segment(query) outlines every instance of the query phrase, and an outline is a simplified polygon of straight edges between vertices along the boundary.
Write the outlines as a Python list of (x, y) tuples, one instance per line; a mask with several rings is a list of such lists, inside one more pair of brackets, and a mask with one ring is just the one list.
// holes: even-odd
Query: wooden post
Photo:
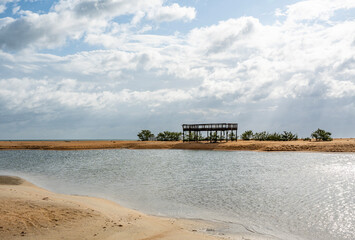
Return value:
[[(206, 132), (207, 136), (203, 139), (209, 140), (211, 142), (215, 142), (214, 136), (215, 137), (220, 140), (224, 137), (226, 142), (227, 142), (232, 139), (232, 135), (234, 135), (234, 131), (235, 129), (235, 134), (236, 140), (237, 142), (237, 136), (238, 124), (236, 123), (213, 123), (211, 124), (184, 124), (182, 125), (183, 131), (182, 133), (183, 137), (183, 141), (200, 141), (201, 138), (203, 138), (204, 134), (202, 133)], [(192, 134), (194, 134), (193, 138)]]

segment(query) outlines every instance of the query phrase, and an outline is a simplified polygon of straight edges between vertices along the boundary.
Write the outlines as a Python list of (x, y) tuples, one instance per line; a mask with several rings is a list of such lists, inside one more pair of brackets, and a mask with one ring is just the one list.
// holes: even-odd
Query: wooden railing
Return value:
[(238, 124), (236, 123), (212, 123), (210, 124), (184, 124), (182, 125), (183, 131), (218, 131), (237, 130), (238, 128)]

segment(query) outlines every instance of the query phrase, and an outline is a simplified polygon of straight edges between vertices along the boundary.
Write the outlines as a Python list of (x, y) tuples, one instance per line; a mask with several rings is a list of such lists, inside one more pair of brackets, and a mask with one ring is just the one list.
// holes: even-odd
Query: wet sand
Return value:
[(172, 219), (149, 216), (136, 211), (124, 208), (113, 202), (103, 199), (79, 196), (73, 196), (53, 193), (38, 187), (20, 178), (16, 177), (0, 176), (0, 239), (89, 239), (143, 239), (147, 240), (162, 239), (176, 240), (180, 239), (213, 240), (222, 239), (215, 236), (208, 235), (202, 231), (208, 229), (210, 226), (197, 222), (185, 220)]
[(260, 235), (250, 232), (246, 232), (226, 236), (213, 229), (218, 223), (211, 223), (200, 220), (192, 220), (156, 217), (147, 215), (137, 211), (125, 208), (111, 201), (103, 199), (84, 196), (57, 194), (38, 187), (18, 177), (8, 176), (0, 176), (0, 239), (4, 240), (11, 239), (29, 239), (33, 240), (62, 239), (89, 239), (112, 240), (116, 239), (135, 240), (179, 240), (183, 239), (206, 240), (220, 240), (224, 239), (235, 240), (247, 239), (252, 240), (276, 240), (271, 236)]
[(246, 141), (238, 140), (238, 142), (223, 142), (219, 143), (199, 142), (184, 142), (180, 141), (172, 142), (150, 141), (145, 142), (139, 141), (111, 141), (107, 140), (97, 141), (0, 141), (0, 150), (32, 149), (45, 150), (76, 150), (99, 149), (178, 149), (201, 150), (231, 150), (238, 151), (242, 150), (249, 151), (285, 151), (328, 152), (355, 152), (355, 138), (342, 139), (335, 139), (329, 142), (325, 142), (305, 141), (301, 140), (284, 142), (276, 141)]

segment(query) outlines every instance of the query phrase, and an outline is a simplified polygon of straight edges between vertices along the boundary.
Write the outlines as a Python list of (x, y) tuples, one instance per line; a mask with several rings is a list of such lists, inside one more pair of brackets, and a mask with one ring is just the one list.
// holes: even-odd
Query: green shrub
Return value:
[(267, 140), (270, 141), (282, 141), (282, 135), (278, 133), (277, 134), (276, 132), (271, 134), (267, 133), (266, 136)]
[(232, 141), (236, 140), (238, 137), (238, 135), (237, 137), (235, 133), (231, 132), (229, 135), (229, 139)]
[(154, 134), (152, 134), (150, 130), (140, 130), (142, 131), (137, 134), (138, 138), (142, 141), (148, 141), (153, 139), (154, 138)]
[(296, 134), (294, 134), (291, 132), (284, 131), (281, 135), (281, 140), (284, 141), (289, 141), (298, 140), (298, 135)]
[(159, 133), (157, 136), (157, 140), (160, 141), (177, 141), (181, 140), (181, 135), (183, 134), (179, 132), (175, 132), (166, 131)]
[(297, 134), (294, 134), (291, 132), (284, 131), (282, 134), (276, 132), (272, 133), (269, 133), (265, 131), (261, 132), (257, 132), (253, 134), (254, 133), (250, 130), (248, 130), (241, 135), (241, 139), (246, 140), (251, 140), (251, 139), (259, 141), (287, 141), (298, 140), (298, 138)]
[(319, 140), (326, 141), (330, 141), (334, 140), (330, 137), (331, 135), (331, 133), (329, 132), (325, 132), (327, 131), (318, 128), (318, 129), (311, 134), (311, 138), (317, 139), (315, 140), (317, 141), (321, 141)]
[(266, 131), (262, 131), (264, 132), (256, 133), (253, 135), (253, 139), (259, 141), (264, 141), (268, 140), (268, 135), (269, 135)]
[(193, 132), (190, 133), (186, 135), (185, 136), (183, 140), (186, 141), (193, 141), (200, 140), (201, 138), (201, 137)]
[(217, 142), (218, 140), (217, 132), (213, 132), (213, 134), (211, 131), (210, 136), (210, 140), (213, 142)]
[(225, 140), (225, 136), (224, 135), (220, 135), (219, 137), (218, 135), (218, 141), (222, 141)]
[(253, 139), (253, 132), (252, 130), (248, 130), (246, 131), (240, 136), (242, 140), (249, 140)]

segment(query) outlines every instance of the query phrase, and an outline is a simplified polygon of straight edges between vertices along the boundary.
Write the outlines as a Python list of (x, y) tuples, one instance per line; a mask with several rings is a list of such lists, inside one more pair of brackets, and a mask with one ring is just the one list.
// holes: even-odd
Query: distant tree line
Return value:
[[(182, 133), (180, 132), (174, 132), (166, 131), (158, 133), (156, 137), (150, 130), (141, 130), (137, 135), (140, 141), (178, 141), (182, 140), (189, 141), (196, 141), (194, 140), (203, 141), (210, 141), (214, 142), (226, 140), (224, 135), (219, 135), (215, 132), (211, 132), (210, 135), (205, 137), (201, 135), (193, 133), (192, 131), (190, 134), (185, 135), (185, 139), (182, 139)], [(229, 139), (234, 140), (236, 140), (236, 137), (234, 133), (230, 133), (229, 135)]]
[(181, 137), (182, 133), (180, 132), (175, 132), (166, 131), (159, 133), (157, 136), (157, 140), (160, 141), (177, 141), (181, 140)]
[[(276, 132), (272, 133), (266, 132), (266, 131), (253, 133), (253, 131), (251, 130), (247, 130), (239, 137), (243, 140), (247, 140), (268, 141), (289, 141), (298, 140), (298, 135), (291, 132), (285, 131), (282, 133), (278, 133)], [(311, 138), (304, 138), (303, 140), (309, 140), (314, 139), (317, 141), (330, 141), (334, 140), (330, 137), (331, 133), (324, 130), (318, 128), (317, 130), (311, 133)]]
[[(224, 134), (220, 135), (217, 134), (217, 132), (211, 132), (206, 136), (200, 135), (193, 132), (189, 132), (191, 133), (185, 135), (185, 137), (184, 141), (209, 141), (213, 142), (224, 141), (226, 136)], [(228, 136), (230, 140), (234, 141), (236, 138), (235, 133), (231, 132)]]
[(284, 131), (283, 133), (279, 133), (275, 132), (273, 133), (265, 132), (267, 131), (253, 133), (253, 131), (251, 130), (247, 130), (249, 131), (245, 131), (241, 136), (241, 139), (244, 140), (248, 140), (267, 141), (287, 141), (298, 140), (298, 135), (291, 132)]
[[(248, 130), (239, 136), (243, 140), (271, 141), (291, 141), (298, 140), (298, 135), (291, 132), (285, 131), (281, 133), (276, 133), (278, 132), (271, 133), (264, 131), (255, 133), (251, 130)], [(140, 141), (150, 141), (154, 140), (161, 141), (177, 141), (182, 140), (182, 132), (173, 132), (167, 131), (161, 132), (156, 136), (149, 130), (141, 130), (137, 135)], [(204, 137), (200, 135), (196, 135), (192, 132), (189, 134), (185, 135), (185, 141), (193, 140), (204, 141), (211, 141), (215, 142), (224, 140), (225, 136), (221, 136), (214, 132), (211, 132), (209, 136)], [(305, 141), (313, 139), (317, 141), (332, 141), (331, 133), (324, 130), (318, 128), (317, 130), (311, 133), (310, 137), (304, 138)], [(230, 139), (234, 140), (238, 137), (232, 132), (229, 137)]]
[(161, 141), (177, 141), (181, 140), (182, 133), (180, 132), (174, 132), (166, 131), (158, 133), (158, 134), (155, 138), (155, 135), (149, 130), (141, 130), (137, 135), (140, 141), (150, 141), (154, 140)]

